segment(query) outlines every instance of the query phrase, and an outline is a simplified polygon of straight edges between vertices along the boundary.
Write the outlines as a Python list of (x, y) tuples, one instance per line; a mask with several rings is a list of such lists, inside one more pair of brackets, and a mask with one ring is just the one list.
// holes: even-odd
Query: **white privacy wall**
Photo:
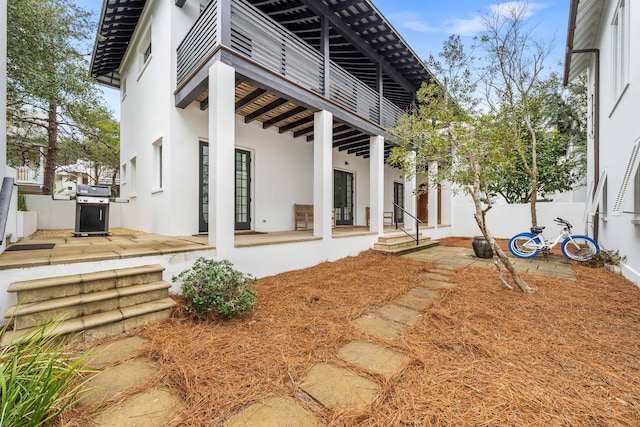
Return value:
[[(495, 238), (510, 238), (514, 235), (521, 232), (528, 232), (531, 225), (530, 204), (500, 204), (492, 207), (487, 213), (486, 217), (488, 228)], [(545, 237), (555, 237), (561, 230), (552, 219), (559, 217), (568, 220), (573, 226), (572, 233), (577, 234), (585, 234), (584, 212), (585, 204), (581, 202), (571, 203), (558, 203), (542, 202), (537, 204), (537, 211), (538, 225), (546, 227)], [(454, 204), (453, 208), (452, 229), (452, 235), (471, 237), (481, 234), (474, 218), (475, 208), (473, 204), (467, 203), (463, 204)]]

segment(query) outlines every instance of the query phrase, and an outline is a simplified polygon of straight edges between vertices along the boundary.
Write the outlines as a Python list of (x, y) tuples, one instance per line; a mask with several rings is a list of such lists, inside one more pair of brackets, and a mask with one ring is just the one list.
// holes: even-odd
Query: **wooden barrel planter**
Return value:
[(475, 236), (472, 242), (472, 246), (476, 257), (488, 259), (493, 257), (493, 252), (491, 247), (488, 241), (482, 236)]

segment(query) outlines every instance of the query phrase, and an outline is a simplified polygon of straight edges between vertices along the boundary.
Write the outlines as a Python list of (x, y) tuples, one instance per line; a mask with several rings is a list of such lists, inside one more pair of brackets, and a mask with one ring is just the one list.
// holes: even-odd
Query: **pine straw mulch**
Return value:
[[(187, 403), (179, 418), (169, 423), (175, 426), (218, 426), (243, 409), (270, 396), (289, 396), (329, 426), (427, 426), (436, 425), (481, 426), (527, 425), (548, 426), (584, 425), (631, 426), (640, 424), (640, 291), (619, 275), (574, 264), (579, 280), (573, 281), (525, 274), (525, 279), (539, 291), (528, 295), (499, 286), (494, 269), (468, 268), (455, 270), (451, 277), (458, 287), (443, 291), (418, 323), (404, 332), (399, 339), (386, 341), (364, 334), (350, 322), (423, 283), (425, 274), (435, 269), (435, 265), (369, 251), (358, 256), (261, 279), (257, 282), (258, 302), (253, 313), (230, 321), (196, 321), (179, 308), (171, 320), (143, 328), (139, 334), (151, 340), (145, 355), (157, 361), (161, 373), (151, 385), (164, 384), (176, 391)], [(344, 366), (381, 384), (382, 394), (365, 412), (333, 411), (316, 404), (297, 386), (312, 366), (322, 362)], [(339, 349), (353, 339), (375, 342), (410, 356), (410, 361), (399, 374), (388, 380), (362, 371), (336, 357)], [(82, 413), (74, 413), (71, 418), (82, 419)], [(461, 243), (453, 238), (447, 244)]]

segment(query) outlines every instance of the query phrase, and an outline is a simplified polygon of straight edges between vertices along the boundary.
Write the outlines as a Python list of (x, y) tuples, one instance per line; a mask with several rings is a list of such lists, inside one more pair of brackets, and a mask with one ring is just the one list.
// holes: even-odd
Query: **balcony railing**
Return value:
[[(231, 0), (231, 49), (247, 57), (264, 67), (283, 76), (305, 88), (321, 94), (325, 93), (323, 55), (291, 32), (271, 19), (253, 6), (241, 0)], [(378, 93), (331, 60), (329, 67), (329, 85), (327, 97), (340, 106), (383, 127), (392, 127), (404, 112), (388, 99), (382, 98), (382, 115), (380, 115), (380, 105)], [(220, 23), (223, 19), (218, 14), (219, 6), (217, 0), (212, 0), (202, 13), (177, 48), (177, 83), (179, 87), (205, 63), (220, 43), (222, 29)]]
[(16, 182), (20, 183), (43, 184), (43, 178), (40, 169), (33, 169), (27, 166), (24, 166), (16, 168)]

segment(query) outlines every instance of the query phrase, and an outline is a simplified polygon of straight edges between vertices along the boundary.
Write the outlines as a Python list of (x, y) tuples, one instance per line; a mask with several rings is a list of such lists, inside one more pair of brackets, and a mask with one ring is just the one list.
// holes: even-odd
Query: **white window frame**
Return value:
[(636, 172), (634, 178), (634, 205), (633, 218), (632, 223), (640, 226), (640, 167), (636, 167)]
[(608, 217), (608, 176), (607, 176), (603, 179), (605, 179), (602, 189), (601, 199), (600, 206), (600, 217), (602, 221), (607, 221)]
[(160, 138), (153, 143), (153, 168), (154, 172), (153, 177), (153, 186), (152, 193), (163, 192), (163, 151), (162, 138)]
[(142, 75), (151, 61), (153, 56), (152, 45), (152, 26), (150, 25), (145, 31), (139, 42), (138, 47), (137, 54), (139, 66), (139, 70), (138, 81)]
[(120, 176), (121, 177), (120, 182), (121, 186), (124, 185), (126, 185), (127, 181), (127, 165), (128, 164), (124, 163), (121, 165), (121, 169)]
[(136, 198), (137, 196), (136, 190), (137, 172), (137, 156), (132, 156), (129, 162), (130, 168), (128, 180), (129, 194), (129, 198)]
[(611, 25), (612, 49), (612, 92), (614, 96), (614, 109), (617, 104), (624, 93), (629, 83), (630, 28), (629, 15), (628, 0), (619, 0)]

